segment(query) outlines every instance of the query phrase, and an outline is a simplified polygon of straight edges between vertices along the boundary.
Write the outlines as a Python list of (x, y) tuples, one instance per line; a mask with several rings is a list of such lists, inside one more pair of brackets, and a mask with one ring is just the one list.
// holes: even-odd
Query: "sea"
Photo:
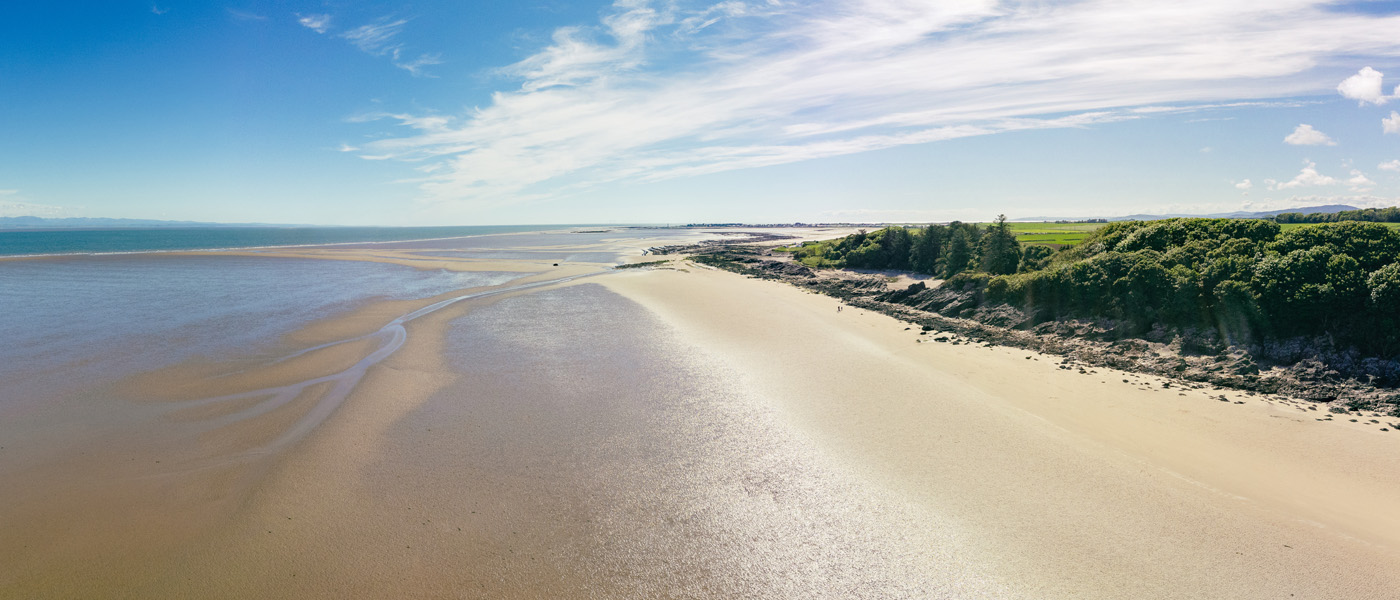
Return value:
[(515, 225), (511, 226), (388, 227), (188, 227), (93, 229), (42, 229), (0, 230), (0, 256), (20, 256), (148, 252), (302, 246), (437, 239), (587, 227), (572, 225)]
[(0, 256), (13, 258), (0, 261), (0, 350), (0, 410), (21, 400), (53, 395), (105, 379), (196, 358), (215, 359), (262, 350), (281, 336), (310, 322), (350, 310), (372, 300), (424, 298), (459, 289), (500, 284), (519, 275), (507, 273), (471, 273), (426, 270), (381, 263), (252, 257), (179, 255), (178, 251), (440, 242), (453, 247), (468, 247), (492, 237), (557, 228), (538, 226), (471, 226), (396, 228), (352, 227), (320, 228), (249, 227), (41, 230), (0, 231)]
[(426, 258), (434, 256), (607, 264), (619, 261), (629, 250), (612, 242), (619, 238), (655, 238), (658, 245), (696, 234), (682, 230), (597, 226), (544, 226), (536, 225), (391, 228), (340, 227), (334, 228), (181, 228), (0, 231), (0, 434), (0, 443), (38, 420), (86, 419), (82, 412), (114, 399), (99, 390), (125, 377), (191, 361), (209, 362), (275, 353), (284, 337), (316, 321), (347, 313), (373, 302), (430, 298), (450, 292), (500, 286), (527, 274), (512, 272), (465, 272), (372, 262), (273, 257), (188, 254), (180, 251), (301, 247), (408, 250)]

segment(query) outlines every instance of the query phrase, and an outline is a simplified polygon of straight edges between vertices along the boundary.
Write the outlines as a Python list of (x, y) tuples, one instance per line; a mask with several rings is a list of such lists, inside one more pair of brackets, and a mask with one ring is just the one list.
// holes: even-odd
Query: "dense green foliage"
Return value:
[[(997, 274), (1015, 273), (1021, 262), (1022, 253), (1020, 245), (1004, 217), (999, 217), (998, 221), (984, 228), (974, 224), (955, 222), (945, 225), (930, 225), (920, 228), (893, 226), (871, 232), (862, 231), (840, 239), (809, 243), (791, 249), (794, 259), (814, 267), (846, 267), (885, 270), (906, 270), (920, 273), (951, 276), (970, 269)], [(1042, 258), (1049, 249), (1044, 249), (1035, 255)]]
[(1280, 223), (1324, 223), (1350, 221), (1400, 223), (1400, 207), (1390, 207), (1386, 208), (1372, 208), (1332, 213), (1283, 213), (1275, 216), (1275, 222)]
[(654, 261), (623, 264), (616, 265), (614, 269), (638, 269), (663, 265), (669, 262), (669, 260), (660, 260)]
[(1353, 222), (1329, 223), (1283, 231), (1276, 223), (1258, 220), (1206, 219), (1171, 219), (1159, 221), (1111, 223), (1046, 268), (988, 281), (984, 301), (1008, 303), (1030, 311), (1036, 320), (1070, 317), (1109, 317), (1140, 331), (1155, 327), (1214, 329), (1227, 341), (1325, 334), (1372, 351), (1390, 354), (1400, 349), (1400, 233), (1381, 224)]
[(1065, 318), (1112, 319), (1122, 333), (1133, 335), (1157, 328), (1216, 332), (1224, 343), (1250, 343), (1300, 336), (1327, 335), (1338, 344), (1355, 347), (1369, 354), (1391, 356), (1400, 353), (1400, 231), (1380, 223), (1348, 221), (1287, 228), (1263, 219), (1167, 219), (1110, 223), (1091, 233), (1077, 246), (1056, 251), (1043, 246), (1021, 247), (1003, 219), (987, 227), (958, 223), (911, 229), (894, 227), (795, 248), (794, 256), (812, 266), (847, 266), (880, 269), (904, 269), (946, 277), (956, 290), (975, 292), (977, 306), (1009, 304), (1026, 313), (1028, 324)]

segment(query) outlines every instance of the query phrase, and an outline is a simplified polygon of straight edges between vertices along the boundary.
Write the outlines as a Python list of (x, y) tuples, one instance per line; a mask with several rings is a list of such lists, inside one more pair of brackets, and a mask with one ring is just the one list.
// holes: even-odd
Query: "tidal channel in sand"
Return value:
[[(1304, 419), (1296, 407), (1254, 400), (1227, 405), (1196, 391), (1180, 396), (1142, 378), (1106, 371), (1085, 375), (1055, 369), (1049, 358), (1004, 349), (926, 344), (903, 324), (785, 286), (677, 263), (678, 269), (608, 272), (606, 263), (548, 263), (566, 244), (539, 237), (518, 245), (343, 248), (277, 255), (517, 273), (515, 281), (412, 300), (374, 303), (286, 335), (280, 352), (258, 359), (181, 364), (124, 381), (108, 391), (146, 394), (168, 429), (238, 414), (275, 395), (234, 396), (349, 371), (384, 346), (374, 333), (402, 324), (403, 345), (357, 373), (353, 389), (283, 446), (253, 453), (258, 459), (191, 471), (143, 467), (106, 473), (74, 467), (113, 461), (41, 463), (72, 470), (6, 471), (29, 490), (69, 491), (44, 512), (56, 522), (103, 528), (37, 526), (11, 509), (0, 516), (31, 534), (0, 541), (0, 562), (22, 567), (0, 575), (0, 597), (280, 597), (1279, 598), (1389, 598), (1400, 585), (1400, 441), (1375, 432)], [(192, 457), (248, 456), (316, 413), (333, 386), (311, 384), (256, 420), (235, 418), (180, 445), (178, 435), (146, 448), (123, 439), (79, 436), (74, 452), (122, 448), (119, 457), (145, 459), (180, 448)], [(598, 235), (568, 248), (580, 260), (613, 251), (632, 260), (660, 238)], [(102, 481), (98, 489), (53, 486), (67, 479)], [(406, 321), (404, 316), (444, 300), (455, 300)], [(0, 499), (16, 507), (14, 487)]]

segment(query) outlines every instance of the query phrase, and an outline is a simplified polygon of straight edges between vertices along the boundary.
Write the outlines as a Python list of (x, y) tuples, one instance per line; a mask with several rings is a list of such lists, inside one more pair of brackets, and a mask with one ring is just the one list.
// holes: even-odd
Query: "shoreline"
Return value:
[[(1042, 551), (1022, 559), (1056, 565), (1037, 577), (1083, 579), (1060, 592), (1078, 597), (1271, 597), (1286, 590), (1276, 583), (1295, 578), (1287, 570), (1313, 571), (1319, 561), (1336, 570), (1330, 577), (1315, 573), (1319, 592), (1353, 587), (1376, 564), (1400, 565), (1400, 459), (1388, 435), (1299, 418), (1310, 411), (1266, 402), (1224, 403), (1199, 390), (1161, 392), (1160, 379), (1102, 369), (1092, 379), (1058, 368), (1048, 355), (1001, 347), (914, 343), (921, 337), (894, 318), (858, 308), (837, 312), (839, 301), (778, 282), (751, 280), (729, 272), (697, 270), (687, 274), (652, 272), (653, 279), (670, 278), (670, 283), (611, 277), (604, 283), (643, 303), (715, 354), (731, 356), (731, 364), (752, 373), (804, 430), (818, 436), (884, 484), (942, 505), (960, 506), (998, 535), (1026, 544), (1047, 529), (1065, 535), (1031, 543)], [(1081, 561), (1115, 542), (1135, 545), (1164, 564), (1139, 563), (1129, 558), (1108, 573), (1088, 572)], [(1238, 566), (1239, 581), (1197, 580), (1196, 585), (1219, 586), (1214, 593), (1170, 580), (1174, 570), (1182, 576), (1206, 565), (1191, 563), (1206, 556)], [(1148, 506), (1080, 487), (1090, 482), (1107, 490), (1138, 489), (1137, 502), (1166, 495), (1176, 499), (1158, 508), (1185, 521), (1156, 523)], [(767, 297), (769, 312), (784, 306), (778, 324), (726, 316), (744, 314), (743, 301)], [(783, 337), (788, 324), (813, 318), (835, 331)], [(1126, 529), (1163, 535), (1180, 525), (1206, 538), (1193, 541), (1178, 532), (1160, 539), (1123, 538)], [(1237, 539), (1222, 538), (1203, 517), (1235, 523)], [(1161, 545), (1203, 543), (1216, 547), (1183, 553), (1163, 553)], [(1025, 516), (987, 503), (1009, 502), (1048, 521), (1028, 522)], [(1131, 592), (1135, 579), (1159, 577), (1164, 588)], [(1036, 445), (1048, 456), (1066, 452), (1087, 466), (1046, 460)], [(960, 447), (979, 439), (996, 440), (977, 454)], [(1025, 497), (1037, 480), (1048, 497)], [(1293, 550), (1305, 546), (1317, 553), (1307, 560)], [(1258, 590), (1225, 589), (1249, 580)], [(1247, 561), (1234, 551), (1250, 541)], [(760, 341), (757, 331), (768, 331), (778, 339)], [(1109, 496), (1085, 505), (1079, 496)], [(1182, 513), (1182, 502), (1200, 509)]]
[(886, 277), (867, 273), (818, 271), (767, 255), (766, 249), (723, 244), (707, 246), (679, 246), (668, 250), (682, 259), (696, 259), (685, 254), (698, 251), (699, 263), (762, 280), (773, 280), (835, 298), (848, 305), (881, 313), (923, 329), (931, 342), (948, 342), (954, 345), (978, 343), (1036, 351), (1061, 358), (1063, 369), (1084, 373), (1087, 368), (1107, 368), (1164, 378), (1185, 389), (1241, 392), (1275, 401), (1296, 402), (1325, 407), (1320, 420), (1356, 417), (1351, 423), (1365, 417), (1381, 433), (1400, 432), (1400, 395), (1380, 386), (1360, 381), (1355, 372), (1338, 374), (1327, 361), (1348, 354), (1333, 349), (1294, 361), (1257, 365), (1250, 349), (1231, 346), (1216, 354), (1182, 351), (1180, 339), (1171, 343), (1137, 337), (1110, 339), (1093, 336), (1106, 330), (1101, 323), (1090, 321), (1048, 321), (1028, 330), (1003, 326), (997, 313), (978, 312), (971, 317), (955, 317), (904, 303), (911, 291), (889, 285)]
[[(314, 321), (284, 335), (269, 350), (246, 356), (181, 362), (91, 388), (84, 396), (105, 399), (102, 410), (118, 418), (109, 423), (86, 425), (43, 417), (48, 434), (31, 431), (17, 449), (0, 446), (13, 486), (1, 514), (17, 525), (9, 544), (0, 544), (0, 557), (11, 556), (18, 580), (0, 577), (0, 591), (18, 585), (34, 594), (47, 589), (35, 581), (62, 581), (74, 561), (95, 566), (115, 561), (120, 567), (98, 568), (107, 578), (128, 579), (121, 570), (149, 571), (145, 563), (160, 564), (150, 553), (207, 540), (261, 486), (267, 474), (345, 410), (341, 407), (368, 385), (365, 380), (393, 367), (362, 363), (383, 347), (372, 338), (397, 321), (421, 338), (408, 346), (429, 344), (447, 314), (462, 315), (467, 309), (609, 271), (612, 265), (602, 263), (416, 256), (412, 250), (302, 248), (277, 252), (188, 252), (144, 253), (151, 259), (171, 257), (240, 257), (388, 263), (418, 269), (517, 273), (511, 282), (478, 290), (457, 290), (414, 300), (375, 300), (342, 314)], [(351, 378), (346, 398), (325, 405), (335, 379), (362, 366), (364, 373)], [(601, 244), (640, 253), (640, 243), (623, 238)], [(147, 560), (125, 562), (109, 548), (125, 548)], [(395, 360), (407, 350), (401, 347), (384, 359)], [(416, 359), (400, 369), (428, 359), (415, 349)], [(76, 256), (59, 259), (80, 260), (106, 257)], [(104, 506), (103, 512), (84, 511), (89, 506)], [(420, 325), (429, 321), (441, 323), (435, 329)], [(415, 381), (403, 389), (421, 388)]]
[[(527, 596), (591, 589), (622, 596), (687, 589), (715, 597), (761, 592), (837, 597), (842, 589), (904, 591), (866, 595), (989, 597), (1276, 597), (1288, 594), (1374, 597), (1399, 585), (1400, 554), (1400, 462), (1390, 437), (1347, 423), (1317, 423), (1305, 409), (1236, 394), (1228, 404), (1201, 390), (1164, 388), (1159, 378), (1096, 368), (1086, 374), (1061, 369), (1059, 357), (1011, 348), (930, 343), (904, 322), (784, 283), (751, 279), (691, 262), (612, 271), (608, 265), (442, 258), (464, 269), (530, 272), (485, 295), (376, 302), (287, 334), (285, 360), (185, 365), (132, 380), (125, 394), (150, 398), (136, 408), (166, 414), (168, 427), (194, 427), (181, 456), (239, 453), (299, 423), (328, 390), (314, 389), (252, 419), (239, 418), (258, 398), (197, 407), (186, 400), (338, 373), (376, 350), (366, 337), (399, 320), (408, 336), (400, 348), (367, 369), (339, 405), (287, 449), (212, 470), (187, 471), (152, 465), (25, 474), (68, 490), (118, 477), (97, 495), (111, 524), (85, 530), (81, 494), (47, 509), (71, 534), (45, 558), (27, 555), (25, 579), (0, 581), (0, 591), (53, 594), (122, 590), (147, 597), (444, 594)], [(150, 440), (99, 438), (72, 452), (117, 452), (102, 465), (134, 459), (180, 461)], [(464, 323), (522, 348), (516, 358), (472, 345), (483, 364), (455, 362)], [(624, 401), (632, 377), (664, 377), (672, 368), (685, 377)], [(295, 257), (394, 262), (395, 253), (343, 250)], [(561, 269), (608, 276), (546, 282)], [(821, 588), (821, 574), (839, 573), (842, 584)], [(526, 317), (522, 306), (568, 309)], [(783, 572), (810, 587), (783, 588)], [(52, 535), (39, 521), (26, 539)]]

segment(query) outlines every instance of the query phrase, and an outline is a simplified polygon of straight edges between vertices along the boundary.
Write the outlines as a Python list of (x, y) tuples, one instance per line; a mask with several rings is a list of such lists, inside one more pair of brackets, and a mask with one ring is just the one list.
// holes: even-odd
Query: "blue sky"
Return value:
[(219, 221), (381, 225), (727, 221), (918, 221), (1036, 216), (1106, 216), (1145, 212), (1214, 212), (1334, 203), (1396, 205), (1400, 188), (1400, 2), (1317, 2), (1300, 0), (1004, 2), (975, 0), (779, 0), (566, 2), (562, 0), (399, 2), (173, 2), (8, 3), (0, 9), (0, 215), (124, 217)]

